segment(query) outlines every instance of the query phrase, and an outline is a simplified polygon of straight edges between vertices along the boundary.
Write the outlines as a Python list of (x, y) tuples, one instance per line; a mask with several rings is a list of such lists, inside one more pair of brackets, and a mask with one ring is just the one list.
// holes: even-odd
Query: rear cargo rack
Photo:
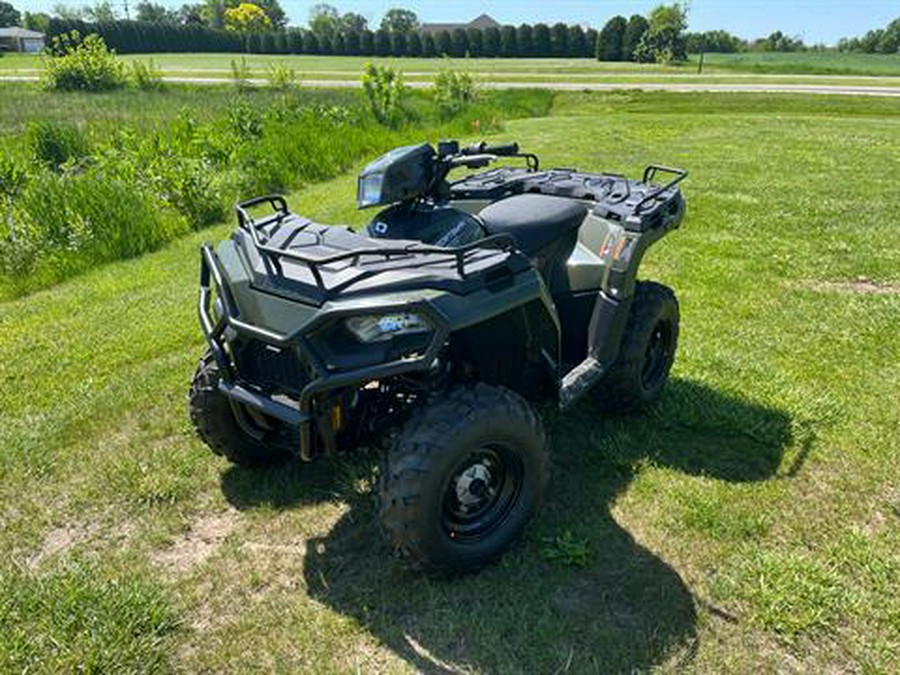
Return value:
[[(301, 229), (287, 237), (281, 246), (272, 246), (260, 237), (260, 229), (269, 225), (278, 224), (295, 215), (289, 211), (286, 201), (281, 195), (265, 195), (241, 202), (235, 206), (239, 227), (250, 235), (254, 247), (260, 252), (267, 255), (277, 263), (279, 259), (284, 258), (302, 263), (308, 267), (319, 290), (327, 294), (330, 290), (324, 282), (320, 267), (350, 259), (356, 265), (362, 257), (383, 257), (386, 261), (396, 256), (425, 255), (441, 256), (450, 259), (454, 259), (457, 272), (461, 278), (466, 278), (466, 264), (472, 255), (485, 249), (495, 249), (506, 252), (514, 251), (516, 247), (515, 239), (509, 234), (493, 235), (460, 247), (448, 248), (415, 243), (411, 244), (356, 249), (328, 256), (309, 256), (288, 248)], [(268, 203), (274, 210), (273, 214), (256, 221), (248, 212), (248, 208)]]

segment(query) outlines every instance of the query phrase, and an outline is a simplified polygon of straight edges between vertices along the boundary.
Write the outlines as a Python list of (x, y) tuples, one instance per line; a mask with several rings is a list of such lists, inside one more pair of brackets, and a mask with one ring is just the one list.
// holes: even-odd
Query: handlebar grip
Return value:
[(468, 155), (487, 154), (499, 156), (509, 156), (519, 154), (519, 147), (518, 143), (514, 143), (493, 145), (489, 145), (483, 141), (482, 142), (473, 144), (463, 149), (461, 154)]
[(519, 144), (514, 142), (515, 143), (503, 144), (489, 146), (485, 145), (482, 150), (482, 153), (500, 156), (509, 156), (519, 154)]

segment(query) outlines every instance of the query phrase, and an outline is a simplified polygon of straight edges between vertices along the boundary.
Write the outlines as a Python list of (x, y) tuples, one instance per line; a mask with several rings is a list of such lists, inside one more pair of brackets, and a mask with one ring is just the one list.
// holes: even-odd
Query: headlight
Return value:
[(345, 324), (352, 334), (360, 341), (364, 343), (371, 343), (385, 341), (397, 336), (431, 332), (434, 328), (424, 317), (415, 313), (396, 313), (398, 314), (357, 316), (346, 319)]
[(360, 177), (358, 182), (357, 205), (358, 208), (363, 208), (380, 204), (382, 199), (382, 189), (384, 177), (384, 173), (374, 173)]

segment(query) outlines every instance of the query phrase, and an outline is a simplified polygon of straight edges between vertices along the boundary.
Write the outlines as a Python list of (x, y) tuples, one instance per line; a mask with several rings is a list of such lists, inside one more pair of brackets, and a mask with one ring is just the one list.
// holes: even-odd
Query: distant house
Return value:
[(45, 34), (19, 27), (8, 27), (6, 28), (0, 28), (0, 51), (13, 51), (31, 53), (39, 52), (45, 48)]
[(423, 23), (420, 28), (420, 32), (433, 34), (443, 31), (451, 32), (457, 29), (467, 29), (471, 28), (483, 30), (489, 28), (500, 28), (501, 24), (487, 14), (483, 14), (468, 23)]

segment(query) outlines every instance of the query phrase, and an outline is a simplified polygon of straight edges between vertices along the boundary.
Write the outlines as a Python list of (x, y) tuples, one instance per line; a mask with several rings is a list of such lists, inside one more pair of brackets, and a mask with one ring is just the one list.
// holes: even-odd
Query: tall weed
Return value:
[(82, 159), (90, 154), (90, 145), (82, 132), (74, 125), (59, 122), (42, 120), (32, 122), (28, 125), (27, 134), (27, 146), (32, 157), (37, 161), (55, 171), (59, 171), (66, 165)]
[(379, 66), (372, 63), (366, 63), (362, 79), (363, 88), (371, 110), (376, 119), (382, 124), (391, 127), (397, 126), (405, 118), (405, 111), (404, 104), (408, 94), (408, 88), (404, 85), (401, 73), (387, 66)]

